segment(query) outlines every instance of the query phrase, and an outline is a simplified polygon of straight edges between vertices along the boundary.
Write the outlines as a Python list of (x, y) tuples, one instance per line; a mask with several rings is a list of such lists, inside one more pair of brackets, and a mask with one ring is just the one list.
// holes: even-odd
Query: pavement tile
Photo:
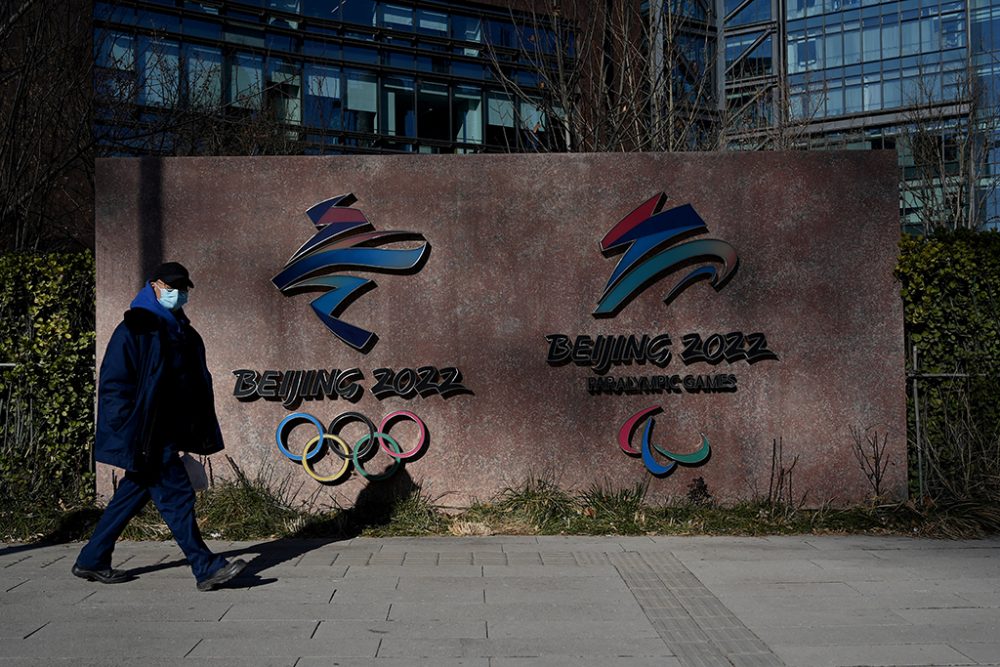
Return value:
[(949, 645), (963, 655), (973, 660), (977, 664), (990, 664), (1000, 662), (1000, 641), (992, 642), (949, 642)]
[(389, 621), (414, 620), (433, 620), (443, 622), (463, 619), (492, 621), (510, 619), (517, 619), (545, 626), (548, 622), (571, 622), (603, 621), (620, 618), (622, 623), (630, 623), (643, 617), (643, 610), (633, 599), (622, 602), (601, 600), (588, 603), (567, 604), (550, 601), (526, 601), (522, 600), (473, 604), (452, 604), (430, 609), (427, 605), (409, 601), (393, 603), (389, 613)]
[(334, 601), (328, 604), (281, 602), (253, 602), (233, 604), (228, 607), (224, 617), (225, 620), (341, 620), (355, 620), (386, 619), (390, 604), (379, 600), (359, 603), (339, 603), (334, 595)]
[(239, 639), (251, 638), (255, 641), (265, 641), (270, 639), (291, 638), (308, 639), (316, 630), (319, 621), (293, 621), (289, 620), (204, 622), (200, 621), (135, 621), (125, 617), (113, 623), (102, 621), (55, 621), (47, 624), (31, 637), (38, 641), (71, 642), (85, 636), (88, 641), (115, 640), (126, 636), (140, 642), (160, 636), (170, 636), (200, 639), (206, 637)]
[(115, 558), (141, 574), (139, 580), (111, 587), (80, 581), (67, 570), (81, 545), (0, 545), (0, 667), (71, 664), (90, 665), (301, 667), (328, 664), (449, 667), (657, 665), (764, 667), (775, 665), (906, 664), (1000, 665), (1000, 539), (955, 542), (865, 536), (713, 537), (491, 537), (485, 538), (361, 538), (337, 542), (326, 540), (211, 541), (215, 552), (252, 558), (252, 575), (210, 594), (196, 592), (189, 568), (172, 542), (122, 542)]
[(98, 641), (82, 641), (79, 636), (62, 637), (59, 641), (37, 639), (38, 632), (27, 639), (17, 640), (6, 640), (0, 643), (0, 658), (23, 657), (33, 658), (70, 657), (88, 659), (112, 658), (116, 659), (127, 658), (137, 661), (153, 657), (168, 657), (181, 658), (187, 655), (198, 642), (195, 638), (183, 638), (166, 636), (142, 638), (141, 642), (132, 637), (103, 638)]
[(334, 665), (338, 667), (490, 667), (490, 658), (449, 659), (433, 658), (435, 659), (422, 660), (410, 658), (352, 658), (330, 657), (317, 658), (311, 657), (304, 657), (295, 662), (295, 667), (330, 667)]
[(189, 657), (197, 661), (207, 657), (224, 657), (228, 658), (249, 657), (281, 657), (293, 655), (299, 657), (320, 657), (329, 661), (333, 658), (374, 658), (382, 640), (377, 634), (318, 639), (268, 639), (264, 641), (258, 641), (252, 638), (233, 639), (211, 638), (201, 641), (191, 650)]
[(465, 620), (453, 619), (445, 623), (435, 619), (403, 620), (380, 621), (368, 620), (329, 620), (320, 622), (319, 626), (311, 636), (315, 639), (333, 639), (341, 637), (351, 637), (368, 636), (406, 638), (425, 638), (429, 636), (448, 639), (475, 638), (487, 638), (487, 622), (483, 620)]
[(512, 657), (577, 656), (590, 658), (603, 657), (610, 660), (619, 657), (651, 657), (672, 655), (670, 649), (659, 638), (611, 638), (607, 639), (596, 637), (583, 638), (577, 637), (490, 639), (398, 639), (387, 636), (379, 649), (378, 657), (403, 657), (410, 656), (415, 658), (462, 657)]
[[(490, 667), (608, 667), (609, 662), (607, 657), (588, 657), (584, 656), (564, 657), (553, 656), (527, 658), (497, 657), (491, 659)], [(623, 657), (619, 656), (614, 658), (613, 667), (683, 667), (682, 663), (675, 657)]]
[(807, 647), (776, 647), (774, 652), (790, 667), (846, 667), (859, 665), (896, 667), (938, 665), (964, 665), (971, 664), (967, 657), (948, 646), (940, 644), (898, 644), (896, 645), (871, 645)]
[[(195, 660), (188, 658), (168, 658), (143, 656), (140, 665), (144, 667), (203, 667), (295, 667), (297, 658), (293, 657), (202, 658)], [(136, 667), (137, 663), (134, 657), (120, 656), (107, 656), (97, 659), (90, 659), (78, 657), (61, 658), (57, 657), (31, 658), (0, 658), (0, 667)]]
[(585, 620), (581, 619), (561, 620), (549, 619), (541, 622), (537, 619), (525, 619), (508, 617), (492, 619), (487, 622), (488, 636), (493, 639), (573, 638), (601, 637), (607, 639), (650, 638), (658, 637), (657, 631), (643, 618), (632, 617), (615, 620)]

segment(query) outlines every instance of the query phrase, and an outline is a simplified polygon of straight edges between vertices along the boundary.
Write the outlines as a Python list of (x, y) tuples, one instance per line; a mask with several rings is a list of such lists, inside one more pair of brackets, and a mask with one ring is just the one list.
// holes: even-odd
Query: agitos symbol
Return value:
[[(663, 410), (659, 406), (653, 406), (640, 411), (632, 416), (624, 423), (619, 431), (618, 439), (620, 448), (630, 456), (641, 456), (644, 463), (649, 471), (656, 476), (664, 476), (672, 472), (678, 463), (692, 466), (704, 463), (710, 455), (711, 451), (709, 441), (705, 435), (701, 434), (702, 441), (698, 450), (689, 454), (682, 454), (669, 451), (650, 441), (655, 422), (653, 415)], [(636, 450), (631, 443), (632, 436), (644, 419), (646, 422), (642, 437), (641, 450)], [(670, 460), (669, 464), (663, 465), (656, 460), (653, 455), (653, 450)]]
[[(346, 412), (335, 417), (327, 428), (313, 415), (302, 412), (290, 414), (279, 423), (275, 433), (276, 444), (281, 453), (294, 462), (301, 463), (307, 474), (319, 482), (330, 483), (344, 479), (352, 466), (363, 477), (370, 481), (379, 481), (394, 475), (405, 460), (414, 458), (421, 454), (427, 442), (427, 430), (423, 421), (412, 412), (400, 410), (383, 417), (377, 429), (370, 419), (358, 412)], [(409, 419), (417, 425), (419, 432), (417, 443), (405, 452), (400, 444), (388, 434), (389, 426), (400, 419)], [(316, 427), (318, 434), (306, 443), (299, 455), (289, 450), (287, 441), (290, 433), (296, 425), (307, 422)], [(321, 476), (315, 472), (311, 464), (312, 459), (319, 457), (328, 443), (332, 443), (329, 448), (341, 461), (341, 466), (331, 475)], [(376, 440), (378, 447), (393, 459), (393, 463), (381, 473), (371, 473), (364, 469), (363, 462), (371, 458), (376, 450)], [(350, 421), (359, 421), (367, 427), (368, 433), (352, 445), (348, 445), (339, 435), (339, 430)]]
[(710, 279), (713, 286), (718, 292), (732, 275), (738, 264), (737, 252), (729, 243), (714, 239), (700, 239), (672, 245), (683, 238), (708, 231), (707, 226), (690, 204), (662, 210), (667, 198), (665, 193), (660, 193), (647, 201), (620, 220), (600, 242), (605, 255), (628, 248), (616, 266), (593, 314), (600, 317), (612, 317), (636, 295), (664, 275), (692, 261), (701, 260), (716, 260), (722, 263), (721, 273), (713, 266), (704, 266), (691, 271), (670, 290), (664, 300), (668, 304), (682, 291), (695, 282), (704, 279)]
[[(429, 245), (421, 235), (405, 231), (376, 231), (361, 210), (349, 207), (358, 200), (350, 193), (323, 201), (308, 209), (307, 214), (319, 231), (296, 251), (288, 261), (284, 270), (271, 280), (286, 295), (305, 289), (320, 289), (326, 292), (311, 302), (312, 309), (329, 330), (344, 342), (358, 350), (367, 351), (377, 342), (378, 335), (336, 317), (352, 300), (376, 285), (371, 279), (342, 275), (321, 275), (348, 268), (361, 268), (398, 273), (418, 270), (429, 250)], [(401, 240), (421, 240), (423, 244), (414, 248), (378, 248), (373, 246)]]

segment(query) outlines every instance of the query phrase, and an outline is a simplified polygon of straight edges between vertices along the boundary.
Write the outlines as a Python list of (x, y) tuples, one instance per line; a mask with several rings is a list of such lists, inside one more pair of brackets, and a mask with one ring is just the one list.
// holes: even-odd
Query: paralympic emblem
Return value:
[(694, 261), (708, 260), (722, 262), (721, 272), (714, 266), (704, 266), (693, 270), (671, 288), (664, 300), (668, 304), (685, 289), (699, 280), (708, 279), (716, 291), (720, 291), (737, 268), (738, 258), (735, 249), (724, 241), (713, 239), (699, 239), (673, 245), (682, 239), (709, 231), (707, 225), (689, 203), (663, 211), (667, 196), (661, 192), (648, 200), (619, 221), (601, 241), (601, 248), (606, 255), (625, 250), (608, 281), (593, 314), (598, 317), (613, 317), (640, 292), (664, 275)]
[[(619, 431), (618, 438), (619, 446), (627, 455), (635, 457), (640, 456), (648, 470), (655, 476), (660, 477), (666, 476), (674, 470), (678, 463), (688, 466), (694, 466), (702, 464), (709, 458), (711, 451), (709, 441), (705, 435), (701, 434), (701, 443), (698, 450), (688, 455), (670, 451), (652, 442), (652, 433), (655, 421), (653, 415), (663, 410), (659, 406), (654, 406), (642, 410), (630, 417), (622, 426)], [(645, 422), (640, 450), (636, 450), (631, 444), (632, 436), (644, 420)], [(669, 463), (665, 465), (656, 460), (653, 455), (653, 450), (668, 459)]]
[[(350, 302), (376, 286), (373, 280), (349, 275), (324, 275), (350, 267), (400, 273), (418, 270), (428, 253), (429, 245), (421, 235), (405, 231), (376, 231), (361, 210), (350, 207), (358, 200), (350, 193), (320, 202), (307, 210), (307, 215), (319, 231), (294, 253), (284, 268), (271, 282), (285, 295), (308, 289), (326, 291), (310, 303), (312, 309), (329, 330), (342, 341), (359, 351), (368, 351), (379, 340), (375, 333), (341, 320), (337, 316)], [(414, 248), (381, 248), (372, 246), (404, 240), (420, 240), (422, 244)]]
[[(402, 410), (391, 413), (382, 419), (377, 429), (372, 421), (359, 412), (346, 412), (335, 417), (326, 429), (314, 415), (302, 412), (291, 414), (282, 419), (276, 430), (275, 437), (278, 450), (290, 460), (301, 464), (308, 475), (320, 483), (334, 483), (347, 479), (352, 468), (368, 481), (381, 481), (394, 475), (406, 460), (413, 460), (422, 453), (427, 443), (427, 430), (423, 421), (412, 412)], [(408, 419), (417, 425), (419, 432), (416, 444), (404, 451), (402, 445), (388, 433), (392, 424), (403, 419)], [(295, 427), (304, 423), (311, 423), (317, 430), (317, 435), (306, 443), (299, 455), (289, 450), (288, 436)], [(322, 458), (325, 446), (340, 460), (339, 468), (329, 475), (319, 475), (313, 467), (313, 460)], [(369, 431), (353, 445), (349, 445), (339, 434), (344, 425), (352, 421), (361, 422)], [(390, 456), (393, 462), (381, 473), (373, 473), (366, 470), (364, 465), (379, 449)]]

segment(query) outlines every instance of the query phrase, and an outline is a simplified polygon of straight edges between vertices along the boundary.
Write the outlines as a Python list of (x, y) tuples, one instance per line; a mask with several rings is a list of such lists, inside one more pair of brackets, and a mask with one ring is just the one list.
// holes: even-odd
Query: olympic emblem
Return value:
[[(711, 451), (709, 441), (705, 435), (701, 434), (702, 441), (698, 450), (690, 454), (682, 454), (669, 451), (662, 447), (651, 442), (651, 436), (655, 421), (652, 415), (662, 411), (660, 407), (654, 406), (640, 411), (629, 418), (619, 430), (618, 441), (620, 448), (629, 456), (641, 456), (644, 463), (652, 475), (662, 477), (672, 472), (678, 463), (689, 466), (701, 465), (709, 458)], [(631, 443), (632, 436), (644, 420), (646, 421), (640, 450), (636, 450)], [(663, 465), (653, 457), (653, 450), (670, 460), (667, 465)]]
[[(423, 421), (412, 412), (402, 410), (391, 413), (382, 419), (377, 429), (372, 421), (359, 412), (342, 413), (333, 419), (327, 428), (312, 414), (301, 412), (291, 414), (282, 419), (276, 430), (275, 437), (278, 450), (290, 460), (301, 464), (308, 475), (320, 483), (334, 483), (347, 479), (352, 468), (368, 481), (381, 481), (394, 475), (405, 461), (414, 459), (422, 453), (427, 442), (427, 430)], [(416, 444), (406, 450), (388, 433), (392, 424), (404, 419), (414, 422), (420, 431)], [(311, 423), (318, 433), (306, 443), (299, 455), (289, 449), (288, 436), (297, 425)], [(312, 462), (321, 458), (326, 448), (341, 460), (340, 467), (330, 475), (320, 475), (314, 470)], [(343, 427), (351, 421), (361, 422), (369, 432), (351, 446), (339, 434)], [(366, 470), (363, 464), (372, 458), (377, 451), (382, 451), (392, 458), (393, 463), (381, 473), (373, 473)]]
[(721, 272), (713, 266), (703, 266), (692, 271), (671, 288), (664, 300), (668, 304), (681, 292), (699, 280), (708, 279), (717, 292), (721, 290), (738, 266), (737, 252), (729, 243), (716, 239), (699, 239), (677, 244), (681, 239), (708, 231), (707, 225), (690, 204), (663, 210), (667, 198), (664, 192), (651, 198), (620, 220), (602, 239), (601, 248), (606, 255), (614, 251), (625, 251), (609, 279), (594, 313), (595, 317), (612, 317), (637, 295), (664, 275), (695, 261), (716, 261), (722, 263)]
[[(350, 208), (358, 199), (351, 193), (323, 201), (308, 209), (307, 214), (318, 231), (294, 253), (282, 271), (272, 279), (273, 284), (286, 295), (303, 290), (318, 290), (326, 292), (312, 301), (311, 306), (316, 315), (335, 336), (352, 347), (363, 352), (370, 350), (379, 339), (375, 333), (341, 320), (337, 315), (352, 301), (375, 286), (374, 280), (348, 275), (323, 275), (349, 268), (357, 268), (388, 272), (403, 273), (419, 270), (427, 258), (430, 246), (420, 234), (406, 231), (375, 231), (362, 210)], [(423, 241), (419, 246), (412, 248), (381, 248), (373, 246), (404, 240)]]

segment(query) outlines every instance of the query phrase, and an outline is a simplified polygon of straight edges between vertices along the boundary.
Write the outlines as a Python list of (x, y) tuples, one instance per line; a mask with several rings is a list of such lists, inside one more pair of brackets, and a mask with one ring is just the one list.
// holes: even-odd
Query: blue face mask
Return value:
[(159, 304), (168, 310), (173, 311), (180, 307), (179, 301), (181, 292), (175, 289), (160, 288), (160, 295), (157, 300)]
[(189, 297), (189, 293), (186, 291), (179, 291), (177, 299), (177, 303), (176, 308), (179, 309), (184, 307), (188, 303)]

